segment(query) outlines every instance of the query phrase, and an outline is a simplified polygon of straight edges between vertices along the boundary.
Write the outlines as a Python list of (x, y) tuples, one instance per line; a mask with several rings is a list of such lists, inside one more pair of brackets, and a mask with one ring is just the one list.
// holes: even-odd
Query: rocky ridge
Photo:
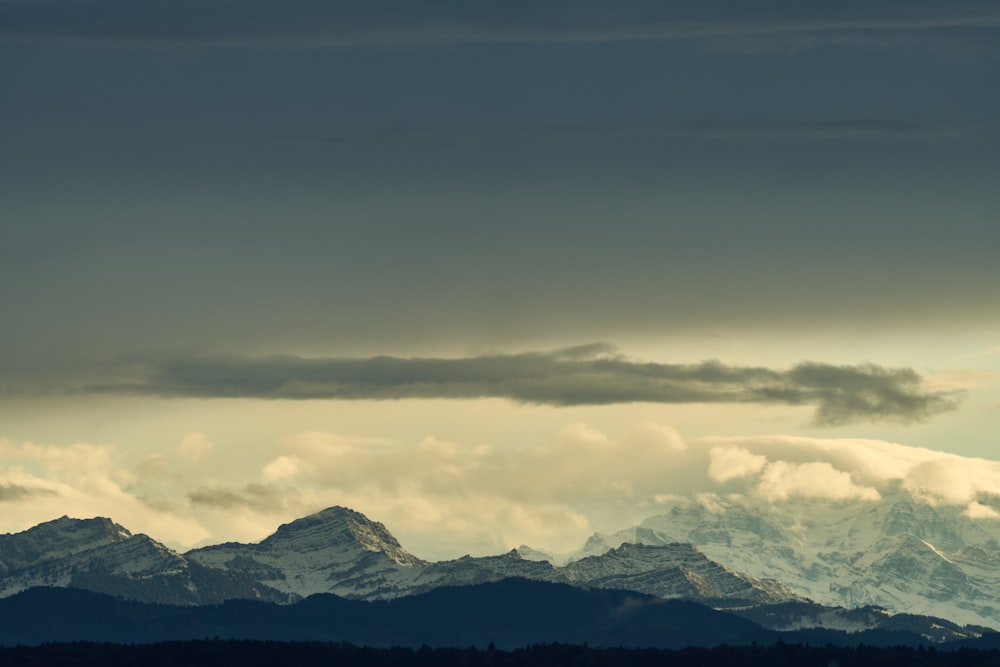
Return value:
[(143, 535), (135, 535), (106, 519), (77, 520), (64, 518), (0, 540), (0, 562), (6, 566), (0, 579), (0, 598), (36, 586), (80, 588), (147, 602), (179, 604), (210, 604), (226, 599), (254, 599), (285, 603), (326, 592), (350, 599), (382, 600), (408, 596), (447, 586), (473, 585), (515, 578), (598, 588), (619, 588), (666, 597), (737, 604), (779, 602), (796, 597), (778, 583), (740, 575), (713, 562), (688, 545), (625, 546), (559, 568), (546, 561), (524, 559), (516, 549), (498, 556), (459, 558), (430, 564), (405, 551), (383, 525), (347, 508), (334, 507), (280, 526), (272, 536), (254, 544), (226, 543), (179, 554)]
[(0, 535), (0, 597), (6, 597), (31, 588), (44, 587), (75, 588), (109, 594), (139, 601), (172, 604), (212, 604), (236, 597), (266, 600), (272, 602), (288, 602), (287, 597), (253, 580), (202, 567), (143, 534), (135, 534), (106, 518), (72, 519), (65, 516), (14, 535)]

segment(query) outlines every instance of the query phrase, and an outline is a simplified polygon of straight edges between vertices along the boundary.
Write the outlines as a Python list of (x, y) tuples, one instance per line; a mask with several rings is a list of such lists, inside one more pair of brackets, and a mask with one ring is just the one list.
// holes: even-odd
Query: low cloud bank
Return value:
[(153, 454), (134, 467), (119, 467), (120, 453), (116, 448), (82, 443), (66, 446), (0, 440), (0, 532), (18, 530), (64, 514), (109, 516), (132, 530), (180, 545), (260, 540), (282, 523), (332, 505), (346, 505), (386, 524), (408, 550), (429, 559), (500, 553), (521, 543), (558, 552), (576, 550), (594, 531), (613, 532), (665, 511), (675, 502), (707, 501), (735, 495), (770, 503), (800, 502), (804, 499), (865, 505), (907, 495), (929, 504), (959, 507), (971, 520), (1000, 522), (1000, 461), (966, 457), (879, 440), (808, 438), (784, 435), (698, 438), (687, 442), (671, 427), (649, 421), (612, 435), (582, 423), (571, 423), (547, 438), (515, 448), (450, 441), (428, 436), (416, 442), (392, 442), (315, 430), (289, 435), (267, 451), (245, 452), (259, 471), (243, 479), (221, 480), (219, 467), (229, 460), (195, 464), (186, 456), (191, 433), (172, 450)]
[(872, 364), (844, 365), (804, 362), (787, 370), (727, 365), (717, 361), (688, 364), (669, 364), (635, 361), (614, 353), (608, 345), (596, 344), (549, 352), (489, 355), (456, 359), (376, 357), (363, 359), (274, 356), (261, 358), (239, 357), (211, 357), (146, 364), (137, 379), (124, 383), (94, 385), (85, 391), (124, 394), (212, 398), (303, 399), (455, 399), (504, 398), (523, 403), (559, 406), (604, 405), (642, 402), (671, 404), (698, 403), (762, 404), (816, 407), (814, 424), (832, 426), (861, 421), (889, 421), (905, 423), (919, 421), (956, 408), (959, 392), (927, 390), (920, 375), (908, 368), (886, 368)]

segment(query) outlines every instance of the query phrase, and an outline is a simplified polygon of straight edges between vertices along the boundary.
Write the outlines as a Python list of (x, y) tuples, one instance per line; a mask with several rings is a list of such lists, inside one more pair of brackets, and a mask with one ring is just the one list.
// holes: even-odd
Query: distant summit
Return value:
[(16, 534), (0, 535), (0, 597), (6, 597), (31, 588), (44, 587), (73, 588), (108, 594), (139, 601), (183, 605), (216, 603), (235, 597), (285, 601), (284, 596), (259, 586), (255, 582), (233, 581), (226, 573), (207, 570), (189, 562), (182, 556), (143, 534), (134, 534), (107, 518), (74, 519), (65, 516)]
[(228, 572), (234, 576), (255, 580), (295, 600), (319, 593), (332, 593), (343, 597), (359, 599), (380, 599), (403, 595), (426, 562), (407, 552), (382, 524), (370, 520), (361, 513), (342, 507), (332, 507), (280, 526), (275, 533), (256, 544), (229, 543), (197, 549), (186, 553), (185, 558), (202, 566)]
[(259, 547), (276, 551), (291, 550), (302, 552), (333, 547), (349, 549), (359, 547), (370, 552), (383, 554), (399, 565), (409, 567), (421, 565), (425, 562), (404, 550), (396, 539), (381, 523), (372, 521), (361, 513), (344, 507), (335, 506), (279, 526), (275, 533), (261, 542)]
[(92, 551), (99, 548), (130, 539), (134, 536), (126, 529), (107, 518), (75, 519), (65, 516), (43, 523), (20, 533), (0, 535), (0, 575), (16, 572), (26, 567)]

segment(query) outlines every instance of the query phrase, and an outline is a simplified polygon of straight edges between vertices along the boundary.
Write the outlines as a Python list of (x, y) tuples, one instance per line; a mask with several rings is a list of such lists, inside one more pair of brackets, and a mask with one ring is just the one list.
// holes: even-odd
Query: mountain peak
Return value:
[[(105, 517), (97, 517), (85, 519), (72, 518), (65, 515), (59, 518), (41, 523), (15, 535), (18, 537), (27, 538), (41, 546), (51, 544), (65, 551), (74, 551), (96, 545), (122, 541), (132, 538), (132, 533), (122, 526)], [(15, 537), (9, 534), (1, 537)]]
[(340, 547), (357, 546), (366, 551), (384, 554), (400, 565), (411, 566), (424, 562), (404, 550), (396, 539), (381, 523), (370, 520), (363, 514), (349, 508), (334, 506), (279, 526), (275, 533), (260, 543), (264, 547), (291, 547), (298, 551), (307, 551), (335, 546)]
[(28, 566), (94, 550), (131, 539), (132, 535), (128, 530), (105, 517), (77, 519), (64, 516), (59, 518), (39, 524), (20, 533), (0, 535), (0, 572), (11, 572)]
[(130, 531), (106, 517), (96, 517), (84, 519), (72, 518), (67, 515), (61, 517), (39, 524), (23, 532), (41, 532), (71, 530), (75, 530), (83, 532), (92, 532), (96, 534), (103, 534), (118, 540), (133, 536)]

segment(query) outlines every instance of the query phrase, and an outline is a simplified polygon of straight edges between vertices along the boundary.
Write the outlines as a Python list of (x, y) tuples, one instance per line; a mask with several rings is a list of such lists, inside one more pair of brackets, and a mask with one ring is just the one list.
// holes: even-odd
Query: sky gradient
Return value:
[(522, 542), (557, 550), (574, 548), (593, 530), (615, 530), (655, 512), (656, 498), (685, 493), (830, 493), (863, 500), (894, 485), (986, 515), (997, 490), (995, 467), (1000, 400), (1000, 11), (989, 2), (845, 2), (829, 8), (792, 3), (566, 2), (430, 2), (318, 0), (8, 0), (0, 3), (0, 315), (0, 531), (19, 530), (59, 515), (106, 516), (177, 547), (261, 538), (283, 521), (338, 503), (382, 521), (420, 557), (494, 553)]

